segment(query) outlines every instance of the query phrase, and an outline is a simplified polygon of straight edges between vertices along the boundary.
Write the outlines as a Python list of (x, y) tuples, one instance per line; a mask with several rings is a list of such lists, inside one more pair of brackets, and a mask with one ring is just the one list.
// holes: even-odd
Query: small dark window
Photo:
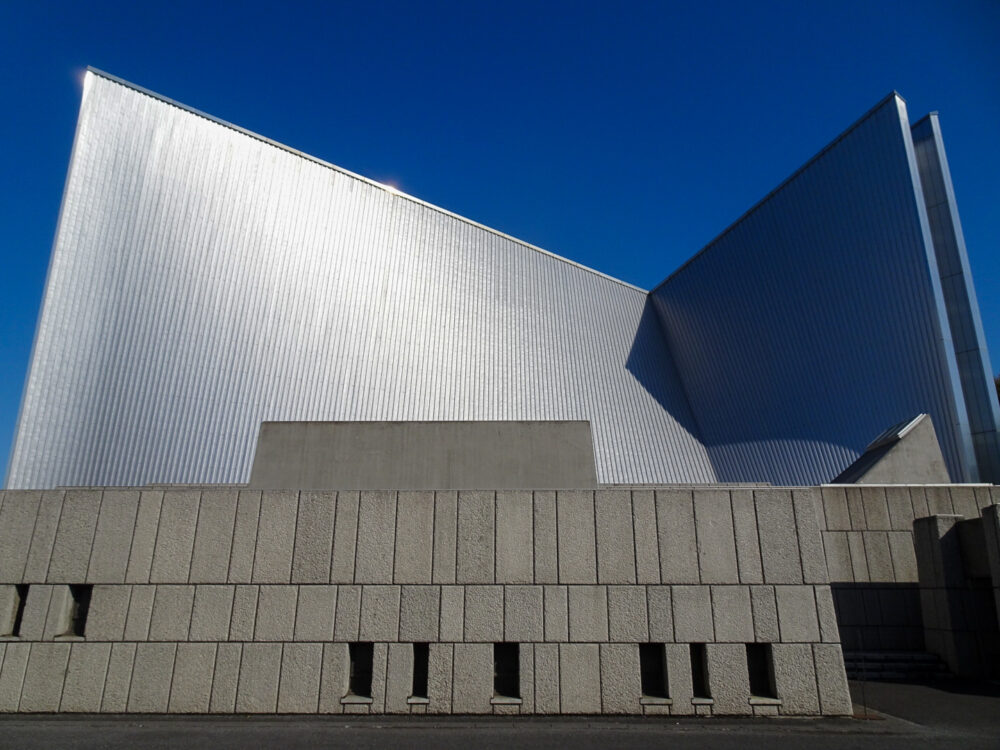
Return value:
[(4, 635), (16, 637), (20, 636), (20, 631), (27, 599), (29, 587), (27, 584), (18, 584), (14, 586), (14, 597), (12, 617), (9, 623), (7, 623), (0, 635)]
[(68, 628), (65, 634), (84, 638), (91, 599), (93, 585), (83, 585), (78, 584), (69, 586), (71, 601)]
[(709, 684), (709, 672), (707, 662), (706, 646), (702, 643), (692, 643), (690, 646), (690, 657), (692, 677), (693, 693), (694, 698), (705, 699), (711, 699), (711, 694)]
[(772, 648), (770, 644), (755, 643), (746, 645), (746, 651), (749, 679), (750, 694), (755, 697), (772, 698), (777, 698), (774, 680)]
[(668, 698), (669, 694), (667, 682), (667, 676), (664, 644), (642, 643), (639, 647), (641, 682), (641, 689), (643, 696), (655, 698)]
[(412, 689), (412, 697), (428, 698), (428, 677), (429, 647), (427, 643), (413, 643), (413, 666)]
[(515, 643), (495, 643), (494, 648), (494, 693), (496, 697), (520, 698), (519, 661), (519, 645)]
[(349, 643), (350, 668), (349, 693), (355, 696), (370, 698), (371, 692), (373, 665), (373, 643)]

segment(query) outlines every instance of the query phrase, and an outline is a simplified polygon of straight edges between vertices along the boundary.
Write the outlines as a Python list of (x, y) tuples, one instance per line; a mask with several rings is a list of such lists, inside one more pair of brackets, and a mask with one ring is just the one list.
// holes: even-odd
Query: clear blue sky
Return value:
[(746, 2), (635, 3), (399, 2), (286, 3), (140, 2), (0, 2), (0, 363), (0, 460), (6, 463), (23, 385), (77, 116), (82, 70), (88, 64), (366, 176), (395, 184), (408, 193), (645, 288), (655, 285), (891, 90), (904, 95), (913, 121), (933, 109), (939, 110), (988, 341), (996, 367), (1000, 362), (1000, 74), (1000, 3), (995, 0)]

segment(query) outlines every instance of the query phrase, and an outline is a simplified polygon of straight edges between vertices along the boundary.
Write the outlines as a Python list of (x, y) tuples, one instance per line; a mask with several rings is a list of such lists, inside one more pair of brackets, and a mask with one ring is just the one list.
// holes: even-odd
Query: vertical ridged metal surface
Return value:
[(768, 481), (778, 484), (812, 484), (829, 480), (858, 457), (868, 443), (889, 426), (924, 412), (931, 413), (952, 478), (961, 482), (976, 478), (964, 438), (968, 434), (946, 321), (942, 320), (937, 268), (930, 241), (904, 103), (893, 94), (650, 294), (662, 319), (694, 415), (720, 481)]
[(648, 309), (644, 292), (96, 73), (88, 73), (68, 181), (7, 480), (8, 488), (161, 482), (238, 482), (247, 480), (258, 426), (262, 420), (455, 420), (584, 419), (592, 421), (598, 478), (604, 482), (713, 481), (711, 462), (699, 441), (655, 314)]

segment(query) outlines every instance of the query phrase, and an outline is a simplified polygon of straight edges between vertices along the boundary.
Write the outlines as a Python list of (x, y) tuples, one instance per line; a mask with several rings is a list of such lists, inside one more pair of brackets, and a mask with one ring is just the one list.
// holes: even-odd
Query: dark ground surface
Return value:
[(571, 747), (575, 750), (674, 748), (827, 748), (871, 748), (881, 750), (929, 748), (1000, 749), (1000, 684), (951, 681), (929, 684), (851, 683), (859, 716), (865, 716), (864, 703), (868, 706), (869, 719), (669, 719), (508, 718), (312, 717), (130, 717), (8, 716), (0, 718), (0, 748), (102, 748), (108, 750), (176, 748), (187, 750), (225, 750), (240, 748), (447, 748), (495, 749)]

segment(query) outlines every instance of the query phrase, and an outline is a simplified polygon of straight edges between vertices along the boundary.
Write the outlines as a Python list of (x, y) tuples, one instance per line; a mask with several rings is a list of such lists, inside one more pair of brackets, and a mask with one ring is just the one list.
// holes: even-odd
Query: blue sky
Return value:
[(906, 98), (911, 120), (938, 109), (994, 368), (1000, 363), (1000, 162), (1000, 3), (991, 0), (943, 2), (827, 2), (555, 3), (215, 3), (178, 1), (167, 3), (0, 2), (0, 141), (0, 453), (5, 462), (16, 421), (70, 151), (85, 65), (93, 65), (147, 88), (560, 254), (646, 288), (656, 284), (894, 88)]

